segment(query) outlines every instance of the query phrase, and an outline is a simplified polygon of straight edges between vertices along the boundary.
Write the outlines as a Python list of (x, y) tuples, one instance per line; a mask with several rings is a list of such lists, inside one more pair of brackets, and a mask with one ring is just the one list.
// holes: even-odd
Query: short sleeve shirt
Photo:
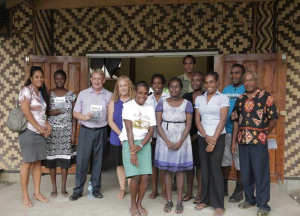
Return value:
[[(215, 95), (211, 98), (209, 102), (207, 104), (207, 92), (202, 95), (197, 97), (195, 101), (195, 108), (197, 108), (199, 113), (201, 117), (201, 123), (205, 131), (208, 136), (213, 136), (219, 123), (221, 119), (221, 108), (225, 107), (229, 107), (229, 98), (225, 95), (217, 91)], [(225, 126), (224, 128), (221, 134), (226, 133)], [(202, 136), (200, 132), (198, 130), (198, 135)]]
[(128, 120), (132, 121), (133, 131), (134, 140), (143, 140), (146, 135), (148, 132), (150, 127), (152, 126), (156, 126), (156, 121), (155, 112), (152, 106), (151, 106), (147, 104), (142, 105), (138, 105), (134, 99), (130, 101), (123, 104), (122, 116), (123, 120), (123, 126), (122, 131), (119, 137), (121, 141), (128, 140), (128, 138), (124, 120)]
[(262, 144), (266, 144), (269, 127), (269, 120), (278, 118), (278, 116), (275, 104), (274, 99), (269, 93), (263, 90), (257, 89), (256, 95), (252, 98), (248, 97), (246, 92), (239, 97), (236, 102), (231, 117), (232, 121), (237, 121), (239, 126), (238, 131), (238, 136), (237, 140), (239, 144), (255, 144), (253, 145)]
[(245, 92), (245, 88), (244, 85), (242, 85), (238, 87), (234, 87), (233, 85), (229, 85), (223, 89), (223, 94), (227, 95), (229, 97), (230, 105), (229, 109), (226, 123), (225, 127), (226, 129), (226, 133), (228, 133), (232, 134), (233, 128), (233, 122), (231, 119), (231, 114), (233, 109), (235, 105), (235, 103), (238, 97)]
[(187, 77), (185, 73), (177, 77), (182, 81), (183, 85), (183, 88), (182, 88), (180, 96), (182, 97), (185, 93), (188, 93), (193, 91), (192, 87), (191, 86), (191, 82), (189, 78)]
[(89, 88), (84, 90), (79, 93), (74, 109), (75, 112), (78, 112), (83, 114), (84, 115), (88, 114), (88, 113), (92, 112), (92, 106), (100, 106), (102, 111), (101, 115), (101, 119), (97, 120), (83, 121), (79, 121), (79, 124), (81, 124), (87, 127), (92, 128), (99, 127), (103, 127), (107, 125), (107, 110), (110, 99), (111, 101), (112, 93), (107, 90), (103, 88), (100, 93), (98, 93), (94, 92), (92, 87)]
[[(19, 103), (23, 102), (25, 100), (29, 102), (30, 106), (30, 110), (34, 119), (35, 119), (39, 126), (43, 127), (41, 128), (46, 128), (46, 120), (43, 119), (43, 115), (47, 114), (46, 113), (46, 111), (47, 105), (42, 96), (40, 92), (39, 95), (37, 95), (31, 83), (29, 86), (26, 86), (22, 88), (19, 94)], [(36, 133), (39, 133), (37, 129), (29, 122), (28, 121), (27, 128), (30, 130)]]

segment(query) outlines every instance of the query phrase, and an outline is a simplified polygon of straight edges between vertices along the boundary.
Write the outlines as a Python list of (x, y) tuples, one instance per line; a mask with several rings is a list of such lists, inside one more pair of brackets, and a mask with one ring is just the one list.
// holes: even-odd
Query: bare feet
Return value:
[(158, 195), (160, 194), (156, 191), (152, 191), (148, 196), (149, 199), (155, 199), (157, 195)]
[(119, 190), (119, 192), (117, 196), (117, 198), (122, 199), (125, 197), (125, 190)]
[(195, 207), (196, 212), (197, 211), (200, 211), (209, 206), (203, 203), (200, 204), (197, 204)]
[(34, 193), (33, 198), (34, 199), (39, 201), (45, 203), (49, 202), (49, 199), (45, 197), (40, 193), (36, 194), (37, 193)]

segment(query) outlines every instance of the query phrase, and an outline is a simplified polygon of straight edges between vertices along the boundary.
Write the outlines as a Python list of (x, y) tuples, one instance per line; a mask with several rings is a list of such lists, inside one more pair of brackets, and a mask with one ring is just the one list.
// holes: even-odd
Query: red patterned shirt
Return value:
[(275, 104), (273, 97), (269, 93), (264, 90), (257, 89), (257, 93), (254, 97), (250, 98), (247, 96), (246, 92), (239, 97), (236, 102), (233, 111), (231, 115), (231, 120), (239, 122), (238, 135), (237, 140), (239, 144), (255, 144), (253, 145), (262, 144), (266, 144), (269, 126), (269, 120), (272, 119), (278, 118), (277, 110)]

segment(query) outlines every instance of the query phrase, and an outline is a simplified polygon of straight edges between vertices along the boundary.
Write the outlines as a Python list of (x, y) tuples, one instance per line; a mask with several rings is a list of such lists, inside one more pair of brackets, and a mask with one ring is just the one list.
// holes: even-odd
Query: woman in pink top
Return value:
[(20, 174), (22, 193), (22, 202), (24, 207), (32, 207), (28, 192), (28, 186), (30, 170), (32, 168), (32, 175), (34, 183), (34, 190), (33, 199), (46, 203), (50, 201), (40, 193), (41, 171), (41, 160), (45, 160), (47, 156), (46, 146), (47, 142), (46, 138), (50, 136), (52, 130), (46, 118), (46, 111), (49, 106), (49, 101), (47, 91), (44, 82), (44, 73), (41, 67), (32, 66), (30, 73), (30, 76), (19, 94), (19, 102), (23, 113), (28, 122), (27, 129), (19, 134), (19, 142), (23, 159)]

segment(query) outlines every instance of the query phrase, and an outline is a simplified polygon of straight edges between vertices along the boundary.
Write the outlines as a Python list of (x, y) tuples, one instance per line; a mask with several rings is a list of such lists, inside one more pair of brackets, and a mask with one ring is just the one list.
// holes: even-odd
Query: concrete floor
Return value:
[[(128, 192), (123, 200), (120, 200), (116, 198), (119, 188), (115, 169), (108, 166), (106, 166), (103, 172), (102, 181), (103, 186), (101, 191), (104, 195), (104, 199), (96, 199), (88, 200), (86, 194), (86, 189), (84, 192), (83, 197), (73, 203), (67, 198), (62, 197), (60, 193), (59, 193), (57, 198), (51, 198), (49, 203), (43, 203), (33, 200), (32, 201), (34, 206), (31, 208), (24, 208), (21, 203), (21, 191), (20, 184), (17, 183), (0, 191), (0, 216), (85, 216), (114, 216), (129, 215), (130, 197)], [(272, 216), (279, 216), (286, 215), (293, 216), (300, 215), (300, 205), (289, 197), (286, 192), (279, 188), (279, 184), (271, 184), (271, 200), (269, 204), (273, 208), (269, 215)], [(163, 208), (166, 203), (160, 195), (155, 200), (151, 200), (147, 197), (151, 190), (150, 183), (146, 195), (143, 202), (143, 206), (149, 211), (149, 216), (167, 215), (172, 216), (176, 215), (173, 208), (171, 213), (167, 214), (163, 212)], [(233, 215), (240, 216), (255, 216), (257, 211), (257, 207), (246, 210), (242, 210), (237, 207), (237, 204), (228, 203), (228, 196), (225, 199), (225, 206), (226, 210), (225, 215), (229, 216)], [(192, 200), (184, 204), (184, 211), (182, 215), (192, 215), (213, 216), (213, 209), (209, 208), (205, 209), (200, 212), (195, 211)], [(42, 182), (41, 189), (42, 193), (48, 197), (51, 191), (51, 182), (49, 174), (42, 177)], [(73, 175), (68, 175), (67, 189), (71, 195), (74, 186), (75, 176)], [(235, 184), (232, 180), (229, 183), (229, 190), (231, 194), (234, 189)], [(31, 178), (29, 188), (30, 193), (33, 193), (33, 184)], [(173, 196), (173, 200), (176, 204), (176, 194), (174, 191)], [(58, 176), (58, 188), (60, 188), (60, 176)], [(196, 192), (196, 187), (194, 187), (194, 192)]]

